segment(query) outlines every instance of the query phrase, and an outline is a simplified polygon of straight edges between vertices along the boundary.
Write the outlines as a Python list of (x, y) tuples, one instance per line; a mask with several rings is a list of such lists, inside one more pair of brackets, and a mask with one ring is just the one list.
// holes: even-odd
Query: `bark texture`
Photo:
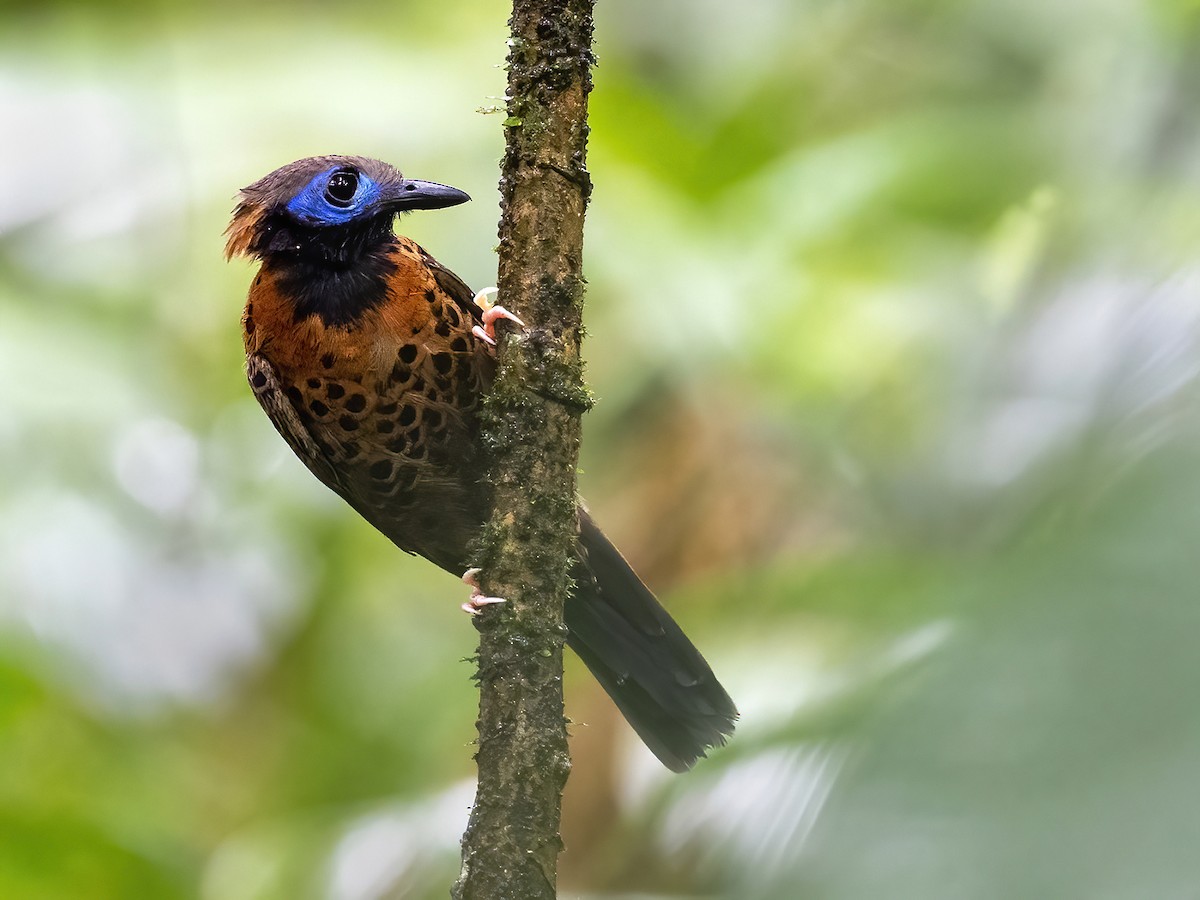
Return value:
[(586, 168), (587, 100), (591, 85), (592, 0), (514, 0), (508, 68), (508, 113), (501, 183), (502, 203), (498, 281), (500, 302), (527, 322), (523, 333), (501, 326), (500, 368), (485, 406), (484, 427), (495, 491), (495, 511), (475, 555), (485, 593), (506, 598), (507, 605), (489, 608), (476, 620), (480, 633), (477, 676), (480, 688), (477, 797), (462, 844), (462, 869), (451, 895), (458, 900), (537, 900), (555, 897), (561, 797), (570, 766), (562, 698), (563, 606), (570, 589), (569, 569), (576, 543), (576, 476), (581, 415), (589, 405), (580, 353), (583, 282), (581, 274), (584, 214), (591, 185)]

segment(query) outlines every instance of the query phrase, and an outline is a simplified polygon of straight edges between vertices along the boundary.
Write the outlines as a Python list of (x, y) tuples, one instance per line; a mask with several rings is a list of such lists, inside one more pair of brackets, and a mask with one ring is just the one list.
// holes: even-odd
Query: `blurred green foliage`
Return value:
[[(684, 778), (659, 771), (574, 660), (567, 677), (577, 763), (565, 804), (564, 894), (776, 898), (1194, 897), (1200, 870), (1194, 859), (1198, 613), (1196, 376), (1200, 369), (1200, 7), (1188, 0), (824, 2), (600, 4), (590, 160), (596, 186), (587, 232), (589, 368), (599, 404), (587, 423), (582, 482), (594, 512), (703, 647), (744, 711), (733, 744)], [(491, 283), (502, 115), (476, 114), (503, 94), (504, 10), (492, 3), (6, 4), (0, 32), (3, 192), (0, 216), (0, 844), (2, 898), (420, 898), (446, 895), (471, 794), (473, 631), (457, 611), (462, 585), (397, 552), (308, 476), (258, 412), (242, 378), (238, 319), (250, 269), (221, 263), (222, 233), (235, 189), (292, 158), (332, 151), (371, 154), (471, 192), (473, 205), (404, 219), (403, 228), (476, 287)]]

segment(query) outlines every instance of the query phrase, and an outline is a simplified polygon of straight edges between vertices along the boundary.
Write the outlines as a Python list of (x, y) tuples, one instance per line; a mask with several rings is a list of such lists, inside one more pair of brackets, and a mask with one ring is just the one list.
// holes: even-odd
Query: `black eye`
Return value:
[(325, 191), (325, 198), (334, 205), (341, 207), (348, 207), (353, 199), (358, 188), (358, 175), (352, 171), (337, 171), (330, 178)]

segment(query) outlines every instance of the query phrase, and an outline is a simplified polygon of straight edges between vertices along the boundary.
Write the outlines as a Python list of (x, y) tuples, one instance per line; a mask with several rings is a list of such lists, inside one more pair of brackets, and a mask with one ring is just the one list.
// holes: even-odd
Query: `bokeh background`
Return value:
[[(595, 514), (708, 655), (744, 712), (735, 742), (682, 778), (661, 770), (574, 659), (567, 674), (575, 766), (565, 802), (563, 896), (596, 898), (1194, 898), (1200, 893), (1200, 448), (1200, 5), (1192, 0), (757, 0), (600, 3), (590, 165), (597, 184), (587, 230), (589, 380), (600, 401), (587, 420), (581, 483)], [(471, 192), (472, 205), (405, 218), (403, 228), (476, 287), (494, 281), (505, 25), (503, 2), (3, 3), (0, 14), (0, 896), (17, 900), (244, 900), (444, 898), (472, 795), (474, 630), (459, 610), (463, 585), (391, 547), (315, 481), (277, 438), (244, 384), (238, 321), (251, 267), (222, 262), (222, 233), (236, 189), (290, 159), (328, 151), (374, 155)]]

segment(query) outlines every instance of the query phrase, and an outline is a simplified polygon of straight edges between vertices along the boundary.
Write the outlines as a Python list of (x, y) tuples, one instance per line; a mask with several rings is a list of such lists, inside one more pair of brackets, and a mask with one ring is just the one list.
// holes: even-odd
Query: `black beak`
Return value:
[(412, 179), (404, 179), (388, 190), (384, 203), (387, 207), (396, 211), (440, 209), (465, 203), (471, 199), (465, 192), (449, 186), (431, 182)]

